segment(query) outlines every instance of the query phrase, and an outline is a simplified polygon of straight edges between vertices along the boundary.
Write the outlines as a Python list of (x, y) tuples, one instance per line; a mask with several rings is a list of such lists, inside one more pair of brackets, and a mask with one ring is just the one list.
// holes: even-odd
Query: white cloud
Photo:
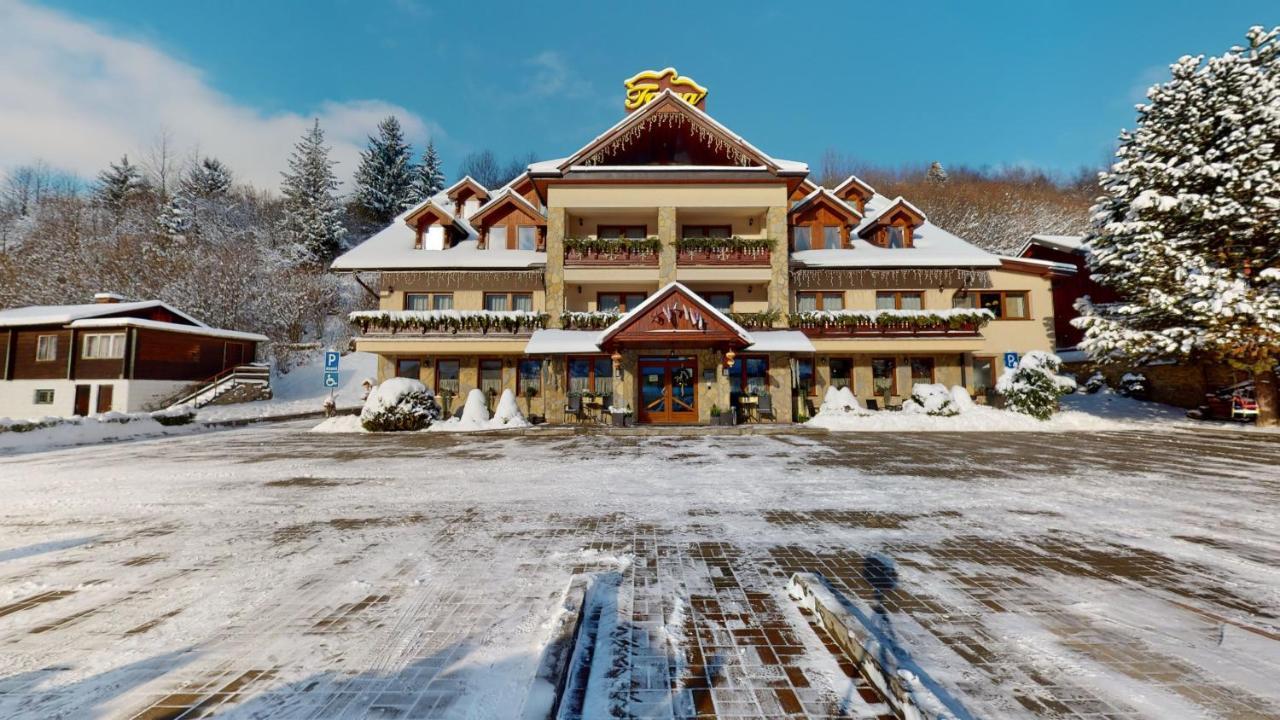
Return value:
[(238, 178), (265, 187), (277, 187), (291, 147), (315, 116), (319, 118), (341, 178), (348, 178), (355, 168), (359, 151), (379, 120), (391, 113), (398, 116), (410, 141), (420, 142), (430, 135), (439, 139), (443, 134), (437, 126), (397, 105), (377, 99), (322, 103), (310, 112), (262, 112), (210, 88), (199, 70), (146, 43), (116, 36), (66, 15), (14, 1), (0, 0), (0, 170), (41, 159), (53, 166), (90, 177), (123, 153), (137, 154), (166, 131), (180, 153), (198, 148), (201, 154), (217, 156), (232, 167)]

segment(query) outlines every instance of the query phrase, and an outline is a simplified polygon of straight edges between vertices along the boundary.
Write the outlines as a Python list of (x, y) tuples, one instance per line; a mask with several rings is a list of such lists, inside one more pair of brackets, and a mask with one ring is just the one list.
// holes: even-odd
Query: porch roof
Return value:
[(541, 329), (533, 332), (524, 350), (524, 354), (531, 355), (588, 353), (596, 353), (600, 352), (598, 343), (601, 332), (593, 330), (575, 330)]

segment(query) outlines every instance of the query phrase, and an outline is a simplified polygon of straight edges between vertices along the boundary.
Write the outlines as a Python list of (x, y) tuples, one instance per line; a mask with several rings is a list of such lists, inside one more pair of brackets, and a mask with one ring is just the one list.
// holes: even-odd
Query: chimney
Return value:
[(93, 302), (96, 304), (110, 304), (123, 302), (126, 299), (121, 295), (115, 293), (105, 292), (98, 292), (93, 297)]

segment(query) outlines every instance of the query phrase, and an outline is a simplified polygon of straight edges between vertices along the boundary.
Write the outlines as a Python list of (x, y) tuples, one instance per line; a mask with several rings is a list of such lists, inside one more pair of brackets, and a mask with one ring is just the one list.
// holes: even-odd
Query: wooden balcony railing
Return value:
[(658, 266), (661, 242), (655, 237), (639, 239), (566, 238), (564, 242), (565, 251), (564, 266)]
[(678, 265), (695, 266), (768, 266), (771, 261), (772, 240), (765, 238), (741, 238), (736, 236), (725, 238), (683, 238), (676, 241)]
[(994, 317), (988, 310), (955, 309), (934, 311), (917, 310), (847, 311), (820, 311), (793, 313), (789, 317), (789, 326), (812, 337), (833, 338), (930, 337), (981, 337), (981, 328)]

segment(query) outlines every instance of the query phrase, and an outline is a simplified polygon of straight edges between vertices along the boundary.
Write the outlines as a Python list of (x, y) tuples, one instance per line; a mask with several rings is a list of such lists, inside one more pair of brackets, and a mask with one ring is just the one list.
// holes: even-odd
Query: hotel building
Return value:
[(352, 273), (377, 292), (380, 309), (351, 315), (360, 332), (355, 348), (379, 355), (379, 381), (397, 375), (418, 378), (456, 408), (472, 387), (493, 396), (512, 388), (522, 408), (553, 423), (579, 420), (584, 392), (590, 404), (631, 409), (640, 423), (707, 423), (718, 410), (784, 423), (813, 413), (828, 385), (849, 385), (860, 399), (896, 406), (921, 381), (963, 386), (980, 398), (994, 385), (1004, 353), (1054, 349), (1050, 265), (995, 256), (931, 223), (926, 214), (903, 197), (887, 197), (854, 176), (829, 189), (811, 181), (807, 164), (771, 157), (707, 114), (705, 89), (669, 69), (629, 79), (623, 119), (567, 157), (533, 163), (506, 186), (488, 189), (466, 176), (334, 261), (333, 271)]

